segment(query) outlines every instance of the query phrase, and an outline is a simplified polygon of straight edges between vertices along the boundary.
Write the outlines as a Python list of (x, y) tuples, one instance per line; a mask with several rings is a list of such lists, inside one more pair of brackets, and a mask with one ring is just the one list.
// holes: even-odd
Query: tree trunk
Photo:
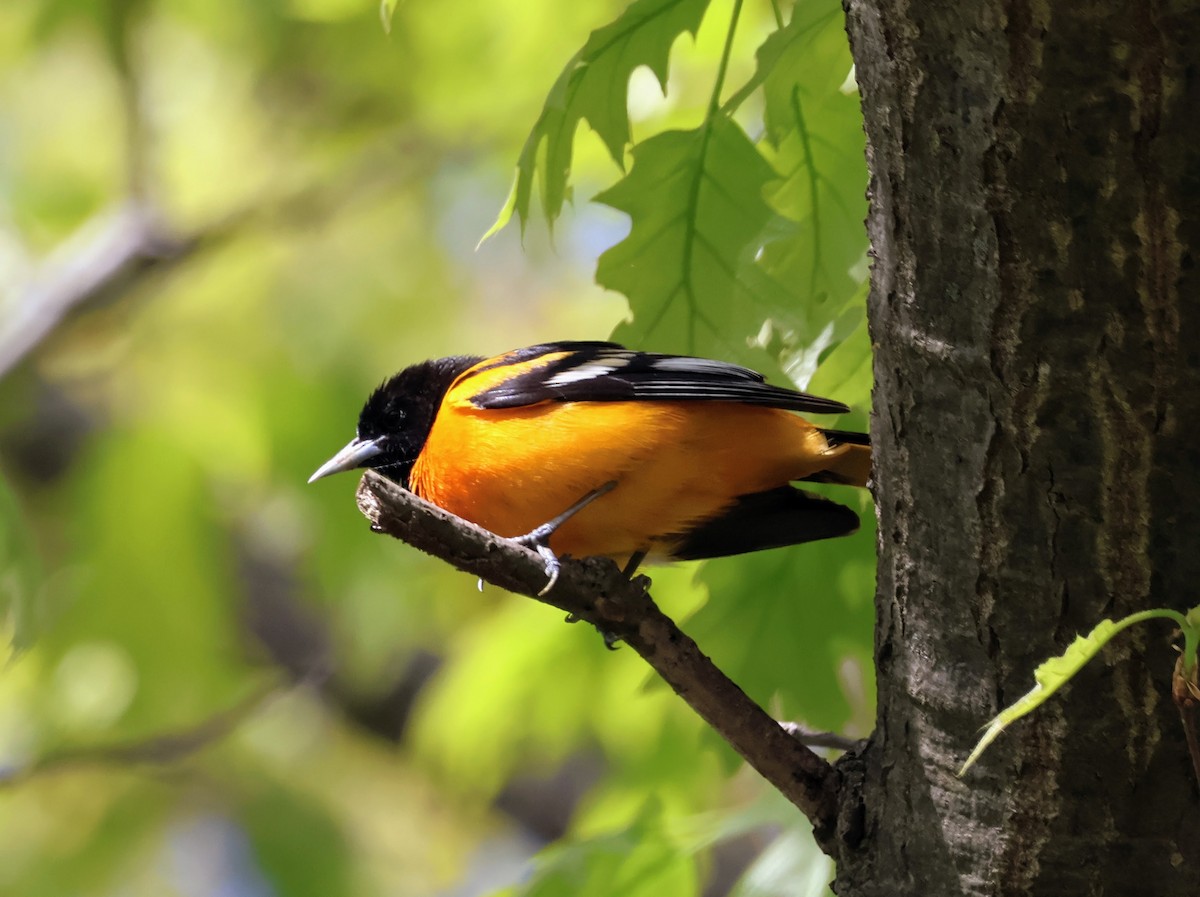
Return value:
[(848, 26), (863, 97), (871, 175), (870, 235), (875, 257), (869, 312), (875, 352), (875, 438), (880, 550), (877, 646), (879, 712), (875, 737), (861, 756), (846, 759), (837, 891), (842, 895), (1200, 895), (1200, 799), (1168, 681), (1175, 658), (1168, 626), (1151, 624), (1123, 635), (1058, 698), (1004, 735), (961, 781), (955, 775), (985, 721), (1031, 687), (1033, 668), (1100, 620), (1159, 605), (1184, 609), (1200, 600), (1200, 290), (1200, 6), (1193, 2), (1105, 0), (1059, 3), (989, 0), (970, 4), (847, 0)]

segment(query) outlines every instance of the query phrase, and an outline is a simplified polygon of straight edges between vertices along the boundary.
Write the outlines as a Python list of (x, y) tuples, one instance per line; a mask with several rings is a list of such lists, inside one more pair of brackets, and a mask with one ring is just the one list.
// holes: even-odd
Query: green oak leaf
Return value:
[[(764, 98), (764, 122), (768, 139), (777, 146), (797, 125), (792, 110), (792, 94), (796, 86), (800, 86), (809, 100), (819, 97), (850, 96), (857, 108), (857, 96), (841, 90), (853, 65), (844, 30), (844, 15), (839, 0), (809, 0), (795, 6), (792, 18), (785, 27), (772, 33), (756, 52), (757, 68), (750, 85), (762, 84)], [(858, 121), (858, 144), (863, 141), (860, 115)]]
[(616, 163), (623, 168), (625, 151), (630, 141), (630, 126), (627, 108), (628, 82), (633, 70), (644, 65), (654, 73), (665, 92), (671, 44), (684, 32), (696, 34), (709, 0), (636, 0), (613, 22), (592, 32), (583, 48), (566, 65), (553, 86), (520, 155), (512, 194), (488, 235), (503, 227), (516, 211), (523, 233), (531, 212), (532, 189), (535, 177), (540, 175), (539, 186), (546, 220), (552, 227), (569, 195), (568, 181), (571, 167), (575, 134), (580, 121), (585, 119), (602, 139)]
[(603, 897), (618, 894), (628, 897), (650, 897), (661, 894), (684, 895), (699, 893), (700, 879), (694, 848), (669, 831), (661, 805), (651, 797), (629, 827), (614, 832), (554, 845), (540, 854), (527, 881), (507, 893), (516, 897)]
[(696, 130), (662, 132), (634, 148), (630, 174), (595, 199), (631, 216), (630, 235), (600, 256), (596, 277), (598, 284), (628, 296), (634, 320), (617, 328), (613, 339), (635, 345), (653, 345), (658, 349), (747, 361), (747, 344), (768, 317), (783, 310), (793, 300), (783, 285), (773, 281), (755, 262), (768, 224), (776, 217), (761, 194), (776, 174), (738, 124), (717, 114)]
[(793, 343), (822, 351), (839, 338), (825, 331), (857, 300), (866, 277), (865, 252), (866, 183), (865, 148), (858, 94), (848, 76), (853, 66), (845, 40), (841, 6), (832, 0), (817, 0), (798, 6), (789, 25), (771, 35), (759, 50), (756, 80), (761, 82), (764, 98), (765, 154), (781, 177), (768, 186), (765, 196), (772, 208), (794, 226), (764, 246), (762, 264), (776, 281), (789, 284), (804, 301), (794, 303), (793, 314), (778, 323), (794, 333)]

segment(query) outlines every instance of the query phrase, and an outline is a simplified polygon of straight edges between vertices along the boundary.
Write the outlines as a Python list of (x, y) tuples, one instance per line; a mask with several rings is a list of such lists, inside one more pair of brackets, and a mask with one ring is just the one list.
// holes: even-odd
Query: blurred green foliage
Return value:
[[(846, 427), (866, 426), (871, 356), (863, 318), (865, 263), (863, 140), (840, 6), (831, 0), (768, 2), (478, 0), (374, 5), (364, 0), (13, 0), (0, 6), (0, 604), (10, 655), (0, 675), (0, 895), (129, 895), (554, 894), (699, 894), (707, 886), (740, 894), (820, 894), (830, 873), (790, 807), (766, 790), (631, 651), (607, 652), (597, 635), (538, 604), (497, 593), (369, 531), (352, 502), (353, 478), (305, 487), (306, 476), (350, 435), (364, 394), (384, 376), (415, 359), (609, 334), (641, 349), (694, 352), (740, 361), (853, 405)], [(655, 597), (750, 694), (779, 716), (862, 735), (869, 729), (873, 517), (867, 497), (842, 494), (866, 523), (854, 538), (653, 572)], [(515, 163), (518, 174), (498, 228), (475, 250), (503, 203)]]

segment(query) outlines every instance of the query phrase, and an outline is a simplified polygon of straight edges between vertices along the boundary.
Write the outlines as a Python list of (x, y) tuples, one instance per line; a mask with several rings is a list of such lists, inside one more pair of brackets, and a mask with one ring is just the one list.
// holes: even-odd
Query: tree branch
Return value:
[(15, 289), (3, 304), (5, 315), (0, 321), (0, 376), (6, 374), (45, 339), (72, 310), (93, 301), (113, 286), (123, 284), (139, 272), (179, 258), (195, 246), (197, 239), (178, 239), (166, 233), (156, 213), (148, 205), (131, 201), (99, 214), (59, 247), (39, 268), (29, 282)]
[(501, 588), (542, 601), (590, 623), (603, 632), (613, 634), (644, 658), (664, 680), (762, 776), (811, 819), (819, 841), (824, 842), (835, 824), (837, 775), (829, 764), (798, 741), (723, 674), (650, 598), (647, 577), (626, 578), (614, 563), (604, 558), (564, 559), (559, 580), (547, 596), (537, 596), (546, 583), (543, 561), (535, 552), (463, 520), (423, 500), (372, 471), (365, 474), (357, 492), (358, 506), (377, 532), (386, 533)]
[(0, 769), (0, 789), (15, 787), (37, 776), (65, 768), (86, 765), (140, 766), (144, 765), (163, 766), (180, 761), (225, 738), (247, 719), (262, 709), (264, 705), (283, 694), (287, 689), (273, 684), (259, 689), (236, 704), (190, 726), (177, 730), (155, 734), (127, 742), (66, 748), (39, 758), (24, 766)]
[[(0, 377), (5, 376), (41, 345), (72, 314), (120, 295), (145, 279), (237, 236), (242, 229), (257, 226), (277, 229), (323, 223), (361, 197), (372, 197), (416, 175), (397, 161), (405, 147), (398, 153), (389, 148), (386, 154), (367, 153), (362, 164), (340, 177), (279, 194), (248, 197), (246, 202), (188, 233), (174, 233), (151, 201), (134, 197), (121, 201), (95, 215), (35, 266), (29, 275), (0, 294)], [(140, 163), (130, 161), (132, 179), (137, 179)]]

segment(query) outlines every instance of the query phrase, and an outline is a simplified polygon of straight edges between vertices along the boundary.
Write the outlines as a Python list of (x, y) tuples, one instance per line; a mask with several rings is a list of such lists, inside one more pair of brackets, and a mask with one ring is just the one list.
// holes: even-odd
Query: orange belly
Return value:
[(481, 411), (465, 402), (442, 409), (412, 470), (410, 486), (419, 496), (507, 538), (521, 535), (550, 520), (605, 483), (613, 481), (618, 485), (562, 525), (549, 542), (559, 555), (606, 556), (622, 561), (638, 551), (667, 555), (679, 536), (700, 522), (715, 517), (741, 495), (765, 491), (834, 467), (847, 446), (830, 447), (819, 429), (795, 414), (777, 409), (731, 403), (669, 402), (549, 403), (513, 409)]

